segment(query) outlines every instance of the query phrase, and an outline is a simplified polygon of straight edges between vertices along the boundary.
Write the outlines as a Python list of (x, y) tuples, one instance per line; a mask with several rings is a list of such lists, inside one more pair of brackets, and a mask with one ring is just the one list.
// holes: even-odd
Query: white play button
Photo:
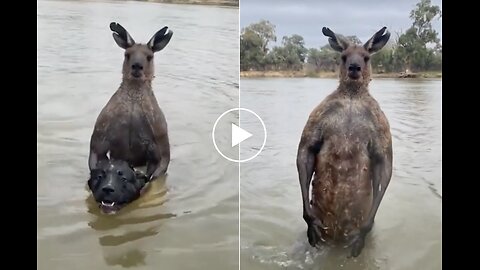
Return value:
[(251, 137), (253, 135), (243, 129), (232, 123), (231, 126), (231, 135), (232, 133), (231, 142), (231, 146), (233, 147), (237, 145), (243, 141)]
[[(249, 161), (258, 156), (265, 147), (267, 136), (266, 126), (260, 117), (254, 112), (245, 108), (233, 108), (222, 113), (216, 120), (213, 126), (212, 133), (212, 140), (215, 148), (221, 156), (230, 161), (239, 163)], [(251, 133), (240, 127), (241, 126), (252, 132)], [(239, 122), (243, 121), (240, 126)], [(263, 137), (261, 132), (263, 129)], [(240, 112), (242, 113), (240, 118)]]

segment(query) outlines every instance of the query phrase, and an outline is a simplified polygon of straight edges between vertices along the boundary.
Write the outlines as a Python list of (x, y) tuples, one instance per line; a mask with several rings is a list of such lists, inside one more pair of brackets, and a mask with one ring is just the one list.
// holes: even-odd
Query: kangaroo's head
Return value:
[(169, 42), (173, 34), (173, 32), (169, 30), (167, 26), (164, 27), (154, 34), (147, 44), (136, 43), (126, 29), (116, 22), (112, 22), (109, 27), (113, 32), (112, 34), (114, 39), (118, 46), (125, 50), (123, 66), (123, 80), (144, 81), (149, 81), (153, 79), (154, 75), (154, 53), (163, 50)]
[(365, 85), (369, 83), (371, 73), (370, 56), (372, 55), (384, 47), (390, 37), (390, 33), (387, 31), (385, 26), (377, 32), (363, 45), (355, 45), (343, 36), (335, 33), (331, 30), (329, 28), (323, 27), (322, 31), (325, 36), (329, 37), (328, 41), (332, 49), (341, 53), (340, 76), (340, 82), (355, 85)]

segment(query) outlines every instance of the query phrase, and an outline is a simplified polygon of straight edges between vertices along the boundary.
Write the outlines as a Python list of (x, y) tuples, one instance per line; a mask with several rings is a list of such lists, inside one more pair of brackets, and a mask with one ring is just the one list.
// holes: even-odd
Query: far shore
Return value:
[[(316, 72), (294, 71), (240, 71), (240, 77), (245, 78), (338, 78), (338, 73), (334, 72)], [(442, 71), (433, 72), (429, 72), (407, 73), (375, 73), (371, 76), (374, 78), (442, 78)]]
[(145, 0), (148, 2), (152, 2), (170, 4), (179, 4), (200, 5), (206, 5), (221, 6), (234, 7), (238, 7), (239, 5), (239, 1), (231, 0)]

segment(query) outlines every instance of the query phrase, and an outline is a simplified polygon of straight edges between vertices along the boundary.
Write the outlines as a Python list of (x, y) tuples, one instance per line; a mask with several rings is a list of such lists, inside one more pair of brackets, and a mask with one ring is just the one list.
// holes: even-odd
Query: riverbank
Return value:
[[(292, 71), (240, 71), (240, 77), (249, 78), (299, 78), (303, 77), (318, 78), (337, 78), (338, 74), (334, 72), (318, 72)], [(440, 71), (438, 72), (424, 72), (404, 74), (405, 73), (374, 73), (372, 77), (375, 78), (442, 78), (442, 72)]]
[(145, 0), (148, 2), (164, 3), (173, 4), (181, 4), (200, 5), (209, 5), (222, 6), (235, 7), (239, 7), (239, 0)]

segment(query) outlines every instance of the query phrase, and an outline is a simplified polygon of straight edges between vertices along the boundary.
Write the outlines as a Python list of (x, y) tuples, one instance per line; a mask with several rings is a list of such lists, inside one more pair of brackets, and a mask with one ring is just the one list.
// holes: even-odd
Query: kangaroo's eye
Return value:
[(346, 55), (342, 55), (341, 58), (343, 62), (346, 62), (346, 57), (347, 59)]
[(364, 59), (365, 62), (367, 62), (371, 59), (370, 58), (369, 56), (365, 56)]
[(125, 58), (128, 60), (130, 58), (130, 54), (126, 53), (125, 54)]
[(147, 57), (147, 61), (151, 61), (153, 58), (154, 57), (150, 55), (148, 56)]

